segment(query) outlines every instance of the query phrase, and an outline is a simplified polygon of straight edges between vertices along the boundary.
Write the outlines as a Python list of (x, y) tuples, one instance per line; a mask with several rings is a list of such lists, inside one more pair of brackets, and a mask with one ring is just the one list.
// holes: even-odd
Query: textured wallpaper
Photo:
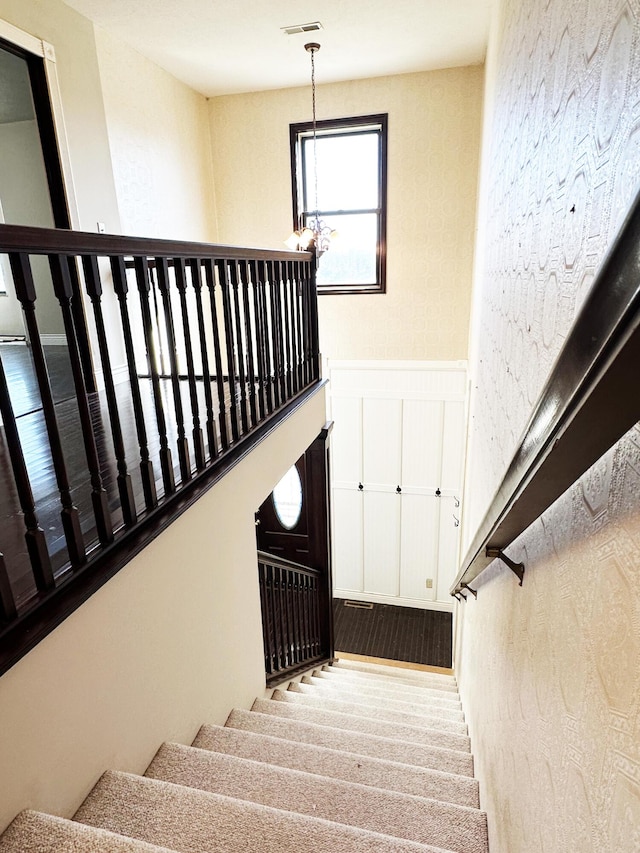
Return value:
[[(462, 606), (458, 668), (469, 716), (485, 806), (489, 809), (492, 853), (640, 851), (640, 431), (634, 429), (515, 543), (508, 553), (525, 561), (527, 570), (522, 590), (508, 571), (495, 565), (478, 581), (478, 599)], [(513, 452), (528, 415), (580, 305), (640, 183), (640, 0), (503, 0), (488, 62), (487, 102), (491, 104), (481, 186), (480, 250), (473, 322), (471, 432), (466, 497), (465, 537), (473, 534)]]

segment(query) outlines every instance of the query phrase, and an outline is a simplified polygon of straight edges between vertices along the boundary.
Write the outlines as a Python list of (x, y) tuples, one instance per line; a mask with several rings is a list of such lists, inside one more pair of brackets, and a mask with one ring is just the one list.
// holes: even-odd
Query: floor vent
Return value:
[(353, 608), (369, 610), (373, 610), (373, 603), (344, 600), (344, 606)]

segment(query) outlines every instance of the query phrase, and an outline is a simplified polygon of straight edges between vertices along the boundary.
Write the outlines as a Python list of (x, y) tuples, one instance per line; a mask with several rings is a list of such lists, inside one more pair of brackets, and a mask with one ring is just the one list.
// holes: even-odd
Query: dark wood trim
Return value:
[[(367, 284), (318, 285), (317, 294), (337, 295), (344, 294), (386, 294), (387, 211), (388, 113), (380, 114), (321, 120), (316, 122), (317, 131), (324, 136), (324, 130), (336, 128), (338, 132), (327, 135), (336, 136), (344, 135), (338, 131), (342, 128), (379, 125), (379, 175), (378, 173), (380, 207), (366, 212), (376, 213), (379, 209), (376, 267), (376, 282)], [(293, 223), (294, 231), (304, 228), (303, 218), (305, 212), (301, 197), (300, 177), (304, 169), (303, 157), (299, 147), (299, 137), (301, 133), (309, 133), (313, 128), (313, 121), (291, 123), (289, 128)], [(339, 212), (343, 215), (364, 212), (347, 210)], [(320, 210), (318, 214), (330, 216), (332, 212)], [(307, 213), (312, 208), (307, 204)]]
[(458, 594), (465, 584), (470, 584), (492, 562), (496, 554), (506, 548), (640, 419), (640, 396), (637, 392), (638, 367), (640, 359), (640, 199), (638, 194), (627, 218), (600, 269), (536, 403), (521, 440), (485, 516), (476, 533), (451, 590), (451, 594)]
[(319, 382), (306, 389), (217, 458), (209, 468), (196, 474), (181, 490), (144, 515), (137, 525), (121, 533), (111, 545), (107, 545), (87, 564), (67, 576), (58, 587), (38, 596), (36, 609), (30, 610), (0, 631), (0, 675), (7, 671), (60, 624), (157, 537), (165, 528), (178, 518), (247, 456), (256, 446), (267, 438), (285, 421), (294, 414), (323, 387), (324, 383)]
[(100, 257), (113, 255), (179, 258), (189, 260), (196, 257), (223, 260), (281, 260), (310, 261), (312, 257), (310, 252), (275, 251), (270, 249), (250, 248), (218, 244), (143, 238), (87, 232), (58, 230), (14, 225), (0, 225), (0, 248), (2, 252), (26, 251), (30, 254), (59, 254), (76, 255), (93, 254)]

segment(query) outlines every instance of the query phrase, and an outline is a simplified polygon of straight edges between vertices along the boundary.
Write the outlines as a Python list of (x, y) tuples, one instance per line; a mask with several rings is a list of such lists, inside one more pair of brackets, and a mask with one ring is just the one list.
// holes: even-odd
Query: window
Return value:
[(387, 115), (317, 121), (315, 151), (312, 122), (290, 124), (294, 228), (300, 231), (315, 219), (317, 198), (317, 216), (338, 234), (331, 242), (330, 250), (320, 257), (317, 277), (318, 293), (384, 293), (386, 264), (386, 179)]

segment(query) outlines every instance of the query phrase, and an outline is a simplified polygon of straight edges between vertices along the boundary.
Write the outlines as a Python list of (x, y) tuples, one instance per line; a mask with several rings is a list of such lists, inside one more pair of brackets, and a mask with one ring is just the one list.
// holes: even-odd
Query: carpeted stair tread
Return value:
[(101, 829), (88, 826), (66, 819), (30, 810), (26, 810), (19, 814), (0, 837), (0, 853), (175, 853), (175, 850), (150, 844)]
[(430, 672), (404, 667), (372, 663), (365, 661), (356, 661), (338, 657), (332, 664), (332, 668), (366, 672), (376, 674), (388, 675), (418, 679), (425, 682), (453, 686), (457, 691), (457, 681), (454, 675), (443, 673)]
[(325, 665), (322, 670), (337, 678), (380, 685), (381, 687), (394, 685), (416, 687), (424, 691), (450, 697), (459, 700), (457, 686), (428, 683), (416, 678), (391, 675), (384, 675), (353, 670), (349, 670), (331, 665)]
[(203, 725), (193, 743), (193, 747), (235, 755), (239, 757), (353, 782), (475, 808), (479, 807), (479, 792), (477, 780), (468, 777), (331, 748), (228, 727)]
[(470, 753), (433, 746), (424, 745), (352, 731), (342, 730), (289, 718), (238, 709), (233, 709), (225, 725), (271, 735), (293, 741), (299, 741), (403, 763), (426, 767), (451, 773), (473, 777), (473, 759)]
[(159, 845), (164, 845), (183, 853), (312, 853), (367, 853), (423, 853), (441, 850), (437, 848), (282, 810), (166, 782), (119, 772), (104, 773), (73, 819), (90, 825), (102, 827)]
[(271, 699), (256, 699), (251, 709), (261, 713), (283, 716), (333, 728), (360, 732), (425, 745), (429, 745), (466, 752), (470, 752), (470, 739), (465, 736), (419, 726), (396, 723), (348, 714), (330, 710), (325, 710), (296, 703), (293, 695), (281, 690), (274, 690)]
[(464, 723), (464, 713), (451, 703), (441, 703), (437, 701), (426, 702), (417, 700), (412, 695), (399, 694), (395, 691), (366, 690), (358, 689), (356, 685), (350, 689), (341, 688), (330, 683), (328, 679), (319, 678), (311, 676), (303, 676), (299, 683), (303, 687), (309, 689), (310, 696), (312, 688), (315, 695), (324, 695), (328, 697), (340, 698), (344, 701), (403, 711), (410, 713), (422, 713), (460, 723)]
[(480, 853), (487, 850), (486, 814), (480, 810), (417, 797), (280, 767), (265, 763), (174, 744), (165, 744), (160, 749), (145, 774), (148, 777), (270, 807), (307, 815), (345, 825), (432, 845), (458, 853)]
[(423, 726), (464, 736), (468, 736), (468, 730), (465, 723), (430, 715), (427, 710), (411, 712), (404, 710), (393, 709), (377, 706), (372, 703), (361, 703), (331, 696), (323, 695), (314, 688), (297, 682), (290, 685), (287, 691), (287, 698), (292, 701), (307, 705), (359, 716), (390, 722), (403, 723), (414, 726)]
[(364, 674), (364, 679), (357, 679), (357, 673), (348, 673), (344, 674), (328, 670), (313, 670), (313, 677), (323, 679), (329, 684), (340, 689), (353, 690), (362, 690), (370, 693), (379, 691), (384, 695), (395, 696), (408, 695), (424, 702), (435, 702), (445, 707), (461, 710), (462, 706), (458, 695), (446, 691), (442, 691), (409, 684), (403, 684), (397, 685), (379, 682)]

